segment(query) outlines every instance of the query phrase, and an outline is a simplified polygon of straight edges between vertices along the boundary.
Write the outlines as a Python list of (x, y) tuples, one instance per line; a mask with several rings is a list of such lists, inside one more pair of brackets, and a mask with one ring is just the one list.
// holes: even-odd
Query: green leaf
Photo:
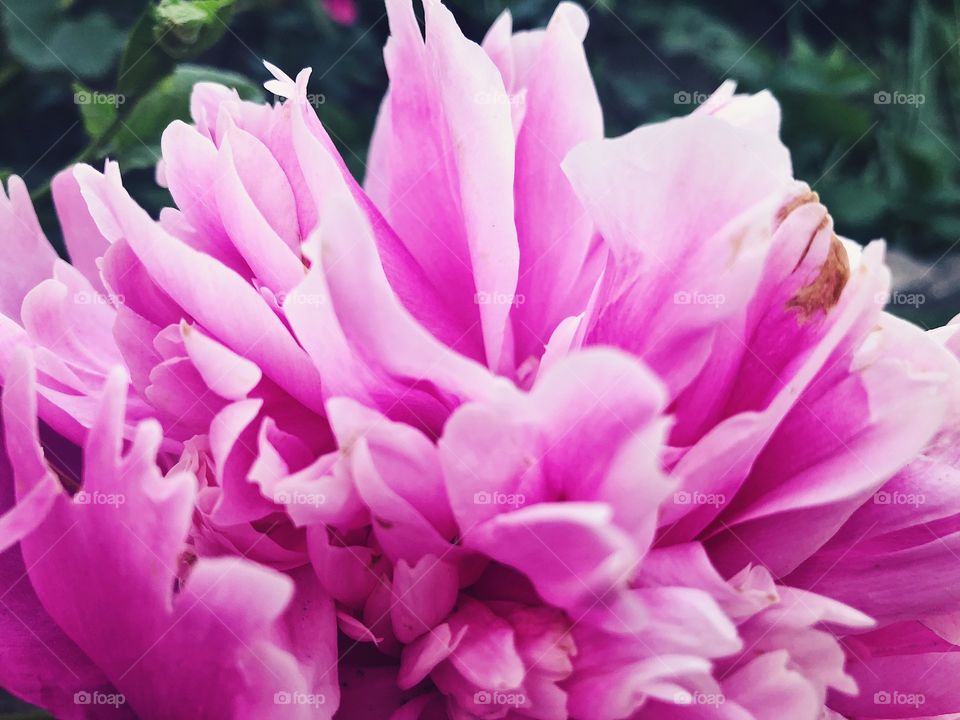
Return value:
[(154, 35), (155, 21), (151, 5), (141, 15), (130, 34), (120, 62), (117, 85), (119, 93), (132, 101), (147, 91), (174, 69), (175, 61), (156, 41)]
[(159, 5), (154, 8), (154, 37), (167, 53), (174, 57), (182, 59), (197, 56), (217, 42), (226, 31), (231, 17), (235, 0), (160, 0)]
[(226, 32), (235, 0), (161, 0), (160, 5), (150, 5), (142, 14), (131, 32), (120, 64), (117, 87), (119, 93), (132, 100), (140, 97), (173, 71), (176, 61), (196, 56), (213, 45)]
[(3, 7), (3, 27), (5, 39), (11, 54), (20, 62), (31, 69), (40, 70), (63, 69), (64, 65), (59, 58), (51, 54), (49, 49), (43, 38), (49, 38), (58, 24), (58, 0), (7, 0)]
[(64, 14), (63, 3), (58, 0), (6, 0), (3, 6), (3, 23), (4, 35), (11, 53), (24, 66), (37, 71), (60, 71), (86, 78), (100, 78), (113, 64), (120, 47), (122, 34), (107, 14), (99, 11), (92, 12), (77, 20)]
[(122, 96), (102, 93), (91, 90), (80, 83), (73, 83), (74, 101), (78, 108), (87, 134), (92, 139), (96, 139), (102, 136), (113, 124), (118, 114), (119, 107), (122, 103)]
[(62, 22), (52, 34), (49, 41), (50, 51), (63, 61), (75, 75), (85, 78), (100, 78), (112, 68), (121, 49), (123, 33), (119, 30), (109, 16), (101, 12), (92, 12), (79, 20)]
[(263, 92), (256, 84), (241, 75), (200, 66), (184, 64), (180, 66), (137, 102), (128, 116), (121, 121), (121, 125), (108, 149), (108, 153), (120, 162), (122, 168), (129, 169), (152, 167), (160, 157), (160, 139), (163, 131), (174, 119), (189, 120), (189, 101), (194, 85), (200, 82), (215, 82), (234, 88), (243, 99), (263, 100)]

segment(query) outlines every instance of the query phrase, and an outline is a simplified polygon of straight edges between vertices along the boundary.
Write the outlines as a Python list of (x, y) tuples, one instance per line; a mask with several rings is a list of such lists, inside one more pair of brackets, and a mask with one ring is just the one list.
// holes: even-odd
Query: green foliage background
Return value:
[[(639, 124), (690, 111), (692, 103), (731, 77), (746, 91), (772, 90), (784, 107), (784, 138), (793, 151), (796, 175), (809, 181), (827, 202), (842, 234), (862, 240), (883, 236), (930, 268), (955, 260), (960, 236), (960, 8), (955, 2), (887, 0), (729, 0), (722, 3), (699, 0), (584, 0), (592, 21), (587, 49), (604, 105), (608, 134), (620, 134)], [(169, 200), (152, 182), (162, 128), (175, 117), (186, 117), (190, 86), (199, 79), (215, 79), (234, 86), (246, 97), (264, 98), (262, 57), (292, 73), (305, 66), (314, 67), (311, 91), (325, 98), (318, 110), (355, 174), (361, 175), (374, 116), (387, 83), (380, 52), (388, 30), (379, 0), (360, 0), (360, 20), (351, 28), (333, 24), (315, 0), (0, 0), (0, 178), (16, 172), (30, 185), (51, 238), (58, 238), (47, 185), (54, 173), (77, 159), (100, 164), (106, 156), (120, 161), (128, 188), (153, 211)], [(479, 40), (496, 15), (509, 6), (519, 29), (545, 25), (555, 0), (447, 0), (469, 36)], [(902, 311), (928, 324), (943, 322), (960, 306), (957, 284), (948, 273), (946, 286), (926, 308)], [(913, 103), (877, 103), (877, 92), (913, 98)], [(123, 103), (77, 103), (77, 98), (122, 96)]]

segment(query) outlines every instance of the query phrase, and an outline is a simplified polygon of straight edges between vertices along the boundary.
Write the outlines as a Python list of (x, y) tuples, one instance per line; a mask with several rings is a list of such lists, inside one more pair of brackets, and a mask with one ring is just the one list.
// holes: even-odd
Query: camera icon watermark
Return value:
[(473, 500), (475, 505), (484, 505), (507, 506), (516, 508), (522, 506), (527, 502), (524, 493), (507, 493), (496, 491), (492, 492), (484, 491), (479, 491), (474, 493)]
[(325, 695), (317, 693), (308, 693), (297, 691), (277, 691), (274, 695), (274, 705), (297, 706), (305, 706), (316, 707), (326, 704), (326, 699)]
[(326, 504), (326, 496), (322, 493), (317, 493), (297, 491), (281, 491), (276, 493), (273, 498), (276, 503), (282, 505), (300, 505), (317, 507)]
[(79, 106), (102, 105), (110, 106), (118, 108), (125, 103), (126, 99), (124, 95), (113, 93), (109, 94), (96, 91), (83, 90), (79, 90), (74, 93), (74, 103)]
[(909, 306), (917, 309), (926, 303), (926, 295), (922, 293), (907, 293), (898, 291), (894, 291), (889, 293), (878, 293), (875, 297), (875, 302), (880, 305), (901, 306)]
[(707, 506), (720, 507), (726, 504), (726, 496), (721, 493), (706, 493), (698, 491), (678, 491), (674, 493), (673, 500), (674, 504), (688, 506)]
[[(307, 103), (316, 109), (325, 104), (326, 104), (326, 96), (321, 93), (309, 93), (305, 95)], [(285, 96), (273, 95), (273, 102), (275, 106), (287, 100)]]
[(489, 706), (518, 707), (525, 705), (527, 701), (526, 695), (516, 692), (490, 691), (482, 690), (474, 693), (474, 703), (477, 705)]
[(709, 97), (709, 95), (701, 92), (681, 90), (675, 93), (673, 97), (674, 104), (679, 105), (699, 105), (705, 102)]
[(877, 492), (873, 495), (873, 502), (878, 505), (901, 506), (908, 506), (916, 508), (926, 503), (926, 498), (924, 494), (920, 493), (907, 493), (896, 491), (886, 491), (882, 490)]
[(925, 103), (925, 95), (920, 93), (906, 93), (899, 91), (889, 91), (883, 90), (875, 93), (873, 99), (875, 105), (900, 105), (918, 107)]
[(277, 304), (283, 307), (288, 306), (320, 306), (322, 301), (321, 295), (316, 293), (290, 292), (290, 293), (280, 291), (274, 294)]
[(691, 692), (683, 691), (678, 691), (674, 697), (674, 703), (678, 705), (692, 706), (693, 705), (718, 707), (726, 702), (725, 696), (721, 693), (706, 693), (698, 691)]
[(125, 300), (124, 295), (120, 294), (106, 293), (108, 294), (86, 291), (79, 291), (73, 294), (73, 302), (78, 305), (96, 305), (114, 307), (124, 304)]
[(718, 293), (706, 293), (694, 291), (679, 291), (675, 293), (673, 298), (674, 304), (684, 306), (690, 305), (699, 306), (710, 306), (717, 308), (725, 304), (726, 300), (725, 295)]
[(485, 91), (480, 91), (475, 94), (473, 99), (475, 104), (480, 105), (508, 106), (510, 107), (523, 108), (526, 101), (525, 93), (519, 93), (513, 94)]
[(493, 293), (482, 291), (476, 293), (474, 297), (475, 304), (480, 305), (523, 305), (526, 297), (522, 294)]
[(74, 503), (78, 505), (105, 506), (109, 506), (118, 507), (125, 504), (126, 499), (124, 494), (116, 493), (106, 493), (99, 491), (95, 491), (79, 490), (73, 497)]
[(125, 696), (121, 693), (108, 693), (100, 691), (82, 691), (74, 692), (73, 701), (75, 705), (90, 706), (108, 706), (116, 708), (126, 703)]
[(879, 691), (874, 694), (873, 700), (875, 705), (894, 706), (907, 706), (917, 708), (925, 704), (925, 695), (921, 693), (906, 693), (895, 690), (891, 691)]

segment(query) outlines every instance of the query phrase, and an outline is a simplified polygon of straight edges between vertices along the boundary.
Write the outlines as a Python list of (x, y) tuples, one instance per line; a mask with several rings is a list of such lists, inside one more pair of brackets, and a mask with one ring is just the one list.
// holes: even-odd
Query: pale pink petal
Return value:
[(586, 335), (587, 342), (616, 344), (641, 356), (666, 380), (673, 394), (680, 392), (703, 367), (715, 336), (725, 321), (744, 309), (759, 281), (772, 212), (768, 207), (790, 182), (790, 158), (776, 139), (749, 133), (714, 118), (696, 116), (643, 127), (619, 139), (582, 143), (567, 157), (563, 166), (612, 253), (603, 279), (601, 308)]
[(391, 618), (397, 639), (407, 644), (424, 633), (429, 632), (453, 610), (459, 589), (459, 576), (455, 566), (435, 556), (425, 555), (412, 567), (401, 559), (395, 567), (392, 588), (396, 600), (391, 609)]
[(172, 238), (152, 223), (146, 213), (133, 202), (123, 189), (88, 168), (79, 168), (77, 172), (85, 192), (98, 197), (112, 215), (113, 221), (153, 278), (194, 318), (208, 331), (234, 351), (253, 360), (282, 387), (309, 407), (320, 408), (320, 382), (315, 370), (303, 351), (254, 289), (228, 268)]
[(517, 67), (516, 72), (523, 80), (525, 114), (517, 137), (515, 190), (517, 231), (520, 244), (519, 280), (517, 287), (518, 303), (513, 312), (518, 363), (530, 355), (537, 356), (561, 319), (582, 310), (602, 268), (603, 252), (591, 260), (590, 253), (596, 235), (591, 217), (579, 201), (560, 164), (577, 144), (603, 138), (603, 117), (583, 48), (579, 24), (587, 25), (586, 15), (579, 6), (567, 3), (557, 8), (535, 55), (525, 59), (528, 66)]
[(285, 175), (266, 147), (250, 134), (233, 127), (227, 133), (220, 147), (217, 161), (214, 193), (217, 209), (225, 231), (261, 283), (278, 292), (286, 292), (302, 280), (305, 270), (299, 255), (299, 231), (294, 197)]
[(697, 107), (693, 114), (708, 114), (722, 119), (735, 126), (749, 129), (775, 137), (779, 135), (781, 120), (780, 106), (770, 92), (765, 90), (752, 95), (736, 94), (736, 81), (726, 80), (709, 98)]
[(51, 184), (52, 194), (58, 218), (63, 231), (65, 244), (73, 266), (80, 270), (96, 291), (103, 292), (104, 288), (100, 275), (98, 261), (105, 253), (109, 245), (108, 240), (102, 235), (88, 210), (72, 168), (68, 168), (55, 176)]
[[(383, 411), (404, 415), (429, 427), (437, 427), (453, 408), (465, 399), (487, 395), (496, 381), (482, 366), (461, 356), (436, 340), (402, 307), (388, 283), (377, 255), (369, 224), (352, 202), (341, 196), (333, 196), (324, 210), (324, 220), (317, 240), (319, 247), (317, 262), (325, 274), (326, 285), (339, 328), (328, 328), (327, 332), (342, 334), (360, 360), (382, 379), (378, 392)], [(318, 363), (322, 375), (329, 378), (328, 383), (341, 383), (340, 379)], [(378, 314), (367, 312), (371, 302), (378, 306)]]
[(383, 106), (371, 149), (367, 185), (372, 198), (430, 278), (442, 298), (461, 318), (466, 353), (475, 357), (476, 337), (482, 339), (480, 358), (497, 371), (512, 361), (513, 348), (507, 325), (516, 290), (519, 254), (515, 224), (513, 195), (515, 146), (510, 109), (500, 72), (480, 47), (464, 39), (449, 11), (439, 3), (426, 3), (426, 42), (421, 35), (410, 0), (391, 0), (387, 4), (392, 34), (384, 54), (392, 85)]
[(13, 320), (19, 320), (21, 303), (28, 291), (38, 283), (50, 277), (57, 255), (47, 241), (38, 221), (25, 184), (18, 176), (11, 176), (8, 181), (6, 194), (0, 187), (0, 237), (4, 238), (0, 246), (0, 270), (3, 274), (0, 286), (0, 312)]

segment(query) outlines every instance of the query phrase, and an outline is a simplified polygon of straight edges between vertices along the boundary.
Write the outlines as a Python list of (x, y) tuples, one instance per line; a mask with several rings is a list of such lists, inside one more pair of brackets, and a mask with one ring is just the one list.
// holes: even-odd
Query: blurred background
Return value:
[[(783, 137), (793, 153), (796, 176), (807, 180), (830, 207), (840, 233), (864, 242), (881, 236), (890, 242), (896, 286), (890, 309), (929, 327), (947, 322), (960, 307), (960, 11), (958, 3), (893, 0), (727, 0), (724, 4), (705, 0), (582, 0), (593, 22), (586, 45), (605, 111), (608, 135), (621, 134), (642, 123), (689, 112), (727, 78), (737, 79), (743, 92), (770, 88), (784, 107)], [(380, 52), (389, 29), (381, 2), (373, 0), (193, 0), (0, 0), (0, 179), (16, 172), (29, 184), (48, 235), (58, 243), (48, 181), (62, 167), (79, 160), (100, 164), (106, 156), (119, 161), (131, 192), (153, 212), (170, 201), (152, 179), (162, 130), (174, 117), (186, 118), (190, 88), (197, 80), (216, 80), (235, 87), (244, 97), (265, 99), (263, 57), (292, 74), (306, 65), (314, 68), (311, 89), (317, 110), (353, 171), (362, 177), (368, 140), (387, 81)], [(498, 13), (509, 7), (520, 30), (546, 24), (556, 0), (447, 0), (468, 36), (479, 41)], [(8, 698), (0, 697), (0, 717), (42, 717)]]

